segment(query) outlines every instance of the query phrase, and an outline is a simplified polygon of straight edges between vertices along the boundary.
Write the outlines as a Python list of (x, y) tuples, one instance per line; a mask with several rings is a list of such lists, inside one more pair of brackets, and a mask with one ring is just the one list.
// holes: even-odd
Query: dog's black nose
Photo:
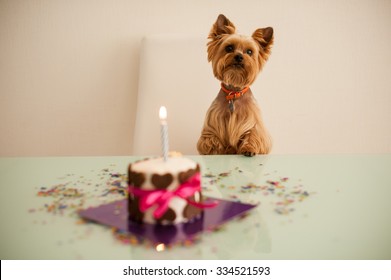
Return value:
[(241, 62), (243, 61), (243, 56), (241, 54), (237, 54), (237, 56), (236, 54), (234, 58), (235, 60), (235, 61), (240, 63)]

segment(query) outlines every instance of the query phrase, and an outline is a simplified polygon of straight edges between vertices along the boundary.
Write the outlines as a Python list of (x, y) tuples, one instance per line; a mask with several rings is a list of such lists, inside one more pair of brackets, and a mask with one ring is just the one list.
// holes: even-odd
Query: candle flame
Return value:
[(159, 112), (159, 118), (162, 120), (166, 120), (167, 116), (167, 111), (165, 106), (161, 106)]

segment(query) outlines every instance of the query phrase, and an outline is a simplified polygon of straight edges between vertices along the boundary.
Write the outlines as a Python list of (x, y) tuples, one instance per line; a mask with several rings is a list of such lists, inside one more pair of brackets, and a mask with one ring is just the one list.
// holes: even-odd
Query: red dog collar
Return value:
[(225, 88), (223, 84), (221, 84), (221, 89), (227, 94), (226, 96), (226, 100), (228, 101), (232, 101), (230, 100), (236, 99), (240, 97), (246, 93), (248, 91), (249, 87), (246, 87), (240, 91), (231, 91)]

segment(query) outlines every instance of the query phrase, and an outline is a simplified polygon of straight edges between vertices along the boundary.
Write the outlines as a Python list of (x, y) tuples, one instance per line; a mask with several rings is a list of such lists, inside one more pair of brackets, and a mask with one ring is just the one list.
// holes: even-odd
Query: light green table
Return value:
[(179, 245), (161, 252), (144, 244), (133, 245), (124, 244), (114, 237), (111, 229), (97, 224), (80, 224), (74, 209), (69, 206), (60, 213), (47, 212), (45, 204), (51, 205), (57, 198), (37, 196), (42, 187), (50, 188), (63, 185), (67, 188), (82, 190), (83, 198), (75, 199), (75, 203), (83, 203), (83, 207), (98, 205), (112, 200), (121, 199), (121, 195), (111, 194), (103, 196), (105, 190), (111, 189), (114, 179), (109, 173), (125, 173), (128, 163), (135, 161), (138, 157), (72, 157), (50, 158), (0, 158), (0, 259), (391, 259), (391, 155), (359, 155), (289, 156), (269, 155), (250, 158), (239, 156), (190, 156), (202, 166), (204, 194), (230, 200), (238, 200), (249, 203), (261, 203), (246, 218), (229, 222), (218, 231), (203, 234), (198, 243), (188, 247)]

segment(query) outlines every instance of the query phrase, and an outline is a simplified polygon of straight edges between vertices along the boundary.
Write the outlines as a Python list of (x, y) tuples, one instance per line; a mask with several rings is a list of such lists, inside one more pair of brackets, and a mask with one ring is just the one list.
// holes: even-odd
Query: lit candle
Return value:
[(168, 134), (167, 115), (167, 111), (165, 107), (163, 106), (161, 106), (159, 112), (159, 116), (161, 124), (161, 138), (163, 155), (164, 161), (167, 161), (168, 157), (168, 152), (169, 148), (168, 141)]

